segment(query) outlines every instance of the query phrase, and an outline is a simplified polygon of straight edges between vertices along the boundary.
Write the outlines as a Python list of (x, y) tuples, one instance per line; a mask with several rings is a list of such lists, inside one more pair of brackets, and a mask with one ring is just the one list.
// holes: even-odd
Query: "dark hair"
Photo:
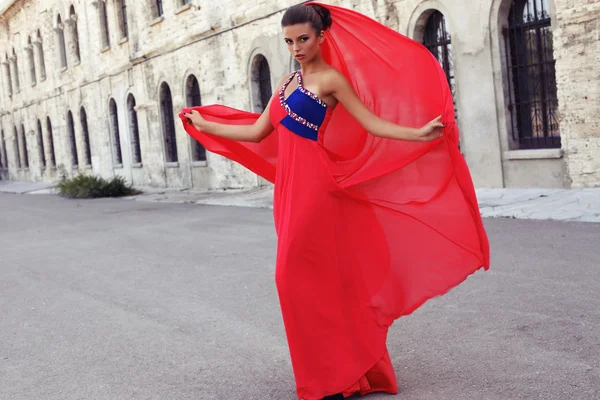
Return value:
[(316, 4), (307, 4), (309, 5), (299, 4), (300, 5), (295, 5), (287, 9), (282, 18), (281, 25), (284, 27), (297, 24), (310, 23), (317, 33), (319, 34), (332, 26), (332, 20), (330, 12), (327, 8)]

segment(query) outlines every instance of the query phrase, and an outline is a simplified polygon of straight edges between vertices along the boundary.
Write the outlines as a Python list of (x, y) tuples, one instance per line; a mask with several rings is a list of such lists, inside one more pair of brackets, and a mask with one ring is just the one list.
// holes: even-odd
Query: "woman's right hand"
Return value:
[(191, 110), (191, 112), (189, 113), (184, 113), (184, 115), (193, 126), (197, 129), (201, 131), (204, 130), (203, 128), (206, 124), (207, 121), (203, 118), (199, 112), (195, 110)]

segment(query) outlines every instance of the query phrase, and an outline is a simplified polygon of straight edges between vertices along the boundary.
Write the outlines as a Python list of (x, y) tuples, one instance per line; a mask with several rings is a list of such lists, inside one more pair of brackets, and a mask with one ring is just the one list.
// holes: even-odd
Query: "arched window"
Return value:
[(17, 168), (21, 170), (21, 158), (19, 140), (20, 140), (17, 127), (15, 125), (14, 127), (14, 151), (16, 160)]
[(110, 35), (108, 21), (107, 11), (106, 0), (100, 0), (98, 6), (100, 25), (101, 36), (102, 44), (103, 48), (106, 48), (110, 46)]
[(8, 169), (8, 160), (7, 156), (6, 143), (5, 139), (4, 132), (2, 129), (0, 132), (0, 143), (1, 147), (0, 152), (0, 156), (2, 159), (2, 168), (7, 169)]
[(50, 159), (51, 167), (56, 167), (56, 160), (54, 143), (53, 136), (52, 126), (51, 121), (49, 117), (47, 117), (46, 122), (46, 127), (48, 140), (47, 143), (48, 143)]
[(20, 82), (19, 75), (18, 62), (18, 58), (15, 50), (13, 47), (13, 54), (12, 58), (13, 64), (13, 71), (14, 77), (15, 91), (18, 92), (20, 91)]
[(45, 59), (42, 39), (41, 34), (39, 29), (37, 33), (36, 45), (38, 49), (38, 53), (40, 69), (40, 76), (42, 82), (46, 79), (46, 74)]
[(254, 111), (261, 114), (265, 109), (272, 95), (271, 77), (269, 64), (264, 56), (259, 54), (260, 55), (256, 55), (252, 63), (252, 67), (251, 71), (252, 77), (252, 91), (253, 95)]
[(139, 134), (139, 127), (138, 122), (137, 113), (135, 109), (136, 103), (134, 96), (131, 94), (129, 94), (127, 100), (127, 104), (129, 123), (130, 136), (132, 152), (132, 158), (133, 162), (138, 164), (142, 162), (141, 149)]
[(174, 115), (171, 92), (167, 83), (162, 83), (160, 87), (160, 106), (165, 144), (166, 162), (178, 162), (178, 156), (176, 138), (174, 120), (173, 113)]
[(71, 161), (73, 168), (78, 168), (78, 155), (76, 141), (76, 137), (74, 120), (71, 111), (68, 111), (67, 118), (67, 126), (69, 138), (71, 154)]
[(121, 148), (119, 127), (118, 114), (117, 106), (115, 101), (111, 97), (109, 105), (110, 128), (112, 132), (113, 146), (113, 155), (115, 164), (118, 166), (122, 165), (122, 153)]
[(42, 125), (40, 120), (38, 118), (37, 123), (37, 142), (39, 154), (39, 158), (42, 168), (46, 168), (46, 160), (44, 144), (43, 135)]
[[(439, 61), (443, 69), (454, 99), (456, 90), (454, 71), (451, 37), (446, 19), (442, 13), (436, 10), (431, 14), (427, 20), (425, 27), (423, 39), (423, 43), (428, 49)], [(456, 103), (455, 101), (455, 115), (456, 113)]]
[(163, 4), (162, 0), (151, 0), (153, 3), (154, 11), (156, 19), (164, 14), (163, 8)]
[(29, 162), (28, 151), (26, 134), (25, 129), (23, 124), (21, 124), (21, 135), (22, 143), (21, 141), (22, 147), (22, 162), (25, 169), (29, 168)]
[(126, 0), (116, 0), (115, 6), (117, 9), (117, 18), (119, 25), (119, 29), (121, 38), (128, 38), (128, 28), (127, 7)]
[[(187, 80), (186, 85), (186, 102), (188, 107), (197, 106), (201, 106), (201, 97), (199, 85), (197, 78), (193, 75), (190, 75)], [(192, 153), (192, 161), (206, 161), (206, 149), (196, 140), (190, 136), (191, 145)]]
[(551, 20), (547, 0), (513, 0), (509, 14), (507, 37), (505, 37), (506, 53), (506, 63), (511, 86), (509, 107), (511, 118), (512, 135), (514, 142), (520, 149), (543, 148), (560, 148), (561, 144), (557, 111), (558, 107), (555, 65), (553, 54), (553, 38), (551, 30)]
[(84, 107), (82, 106), (80, 109), (80, 120), (82, 131), (84, 146), (85, 166), (91, 166), (92, 164), (91, 157), (91, 153), (90, 138), (87, 119), (87, 115)]
[(7, 83), (7, 89), (9, 97), (12, 97), (13, 91), (12, 81), (11, 66), (11, 62), (9, 59), (8, 54), (5, 54), (5, 61), (3, 62), (4, 66), (4, 71), (5, 79)]
[(76, 62), (79, 62), (81, 58), (78, 32), (77, 15), (73, 5), (71, 5), (70, 10), (71, 40), (72, 52), (75, 58)]
[(30, 67), (30, 76), (31, 84), (34, 85), (36, 84), (36, 71), (34, 53), (34, 49), (32, 44), (31, 37), (28, 37), (28, 41), (27, 50), (28, 60)]
[(59, 14), (57, 18), (57, 24), (56, 29), (58, 46), (59, 50), (58, 54), (59, 56), (59, 64), (61, 68), (67, 68), (66, 45), (65, 41), (64, 28), (60, 14)]

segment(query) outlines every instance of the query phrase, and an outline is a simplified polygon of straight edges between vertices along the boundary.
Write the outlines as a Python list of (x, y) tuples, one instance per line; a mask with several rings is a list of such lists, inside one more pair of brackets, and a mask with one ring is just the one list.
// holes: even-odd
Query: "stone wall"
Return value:
[(573, 187), (600, 186), (600, 2), (589, 0), (566, 0), (557, 2), (557, 25), (555, 45), (555, 54), (557, 66), (557, 81), (561, 119), (560, 127), (570, 180)]
[[(186, 80), (192, 74), (198, 79), (203, 104), (219, 103), (246, 110), (256, 109), (251, 73), (253, 57), (261, 53), (269, 62), (272, 86), (293, 67), (280, 33), (280, 20), (285, 8), (298, 2), (293, 0), (224, 0), (212, 2), (195, 0), (185, 6), (178, 0), (163, 0), (164, 15), (157, 18), (151, 0), (127, 1), (128, 38), (121, 37), (119, 27), (119, 0), (106, 1), (111, 46), (105, 47), (102, 42), (98, 0), (19, 0), (0, 17), (0, 120), (10, 169), (0, 172), (6, 178), (17, 180), (52, 180), (81, 173), (94, 173), (109, 177), (118, 173), (139, 186), (216, 188), (251, 187), (265, 183), (239, 165), (209, 153), (206, 162), (192, 162), (191, 140), (175, 118), (178, 163), (167, 163), (159, 100), (159, 86), (166, 81), (172, 94), (174, 115), (186, 104)], [(478, 187), (529, 186), (563, 187), (569, 182), (564, 158), (557, 152), (511, 152), (507, 129), (506, 80), (502, 57), (501, 24), (510, 0), (464, 0), (458, 8), (450, 0), (335, 0), (327, 3), (353, 8), (377, 19), (404, 34), (417, 39), (431, 11), (438, 10), (445, 14), (452, 37), (457, 91), (456, 97), (461, 133), (461, 147)], [(597, 60), (598, 30), (589, 12), (598, 13), (598, 1), (563, 1), (554, 13), (558, 26), (554, 31), (561, 107), (563, 143), (573, 186), (599, 185), (598, 166), (592, 155), (598, 154), (598, 81), (591, 80)], [(134, 164), (126, 104), (129, 94), (135, 97), (142, 157), (142, 164)], [(41, 33), (47, 79), (42, 80), (38, 45), (34, 43), (37, 83), (31, 84), (27, 50), (28, 37), (35, 42), (38, 29)], [(37, 120), (41, 120), (45, 159), (50, 159), (49, 133), (45, 124), (48, 117), (51, 121), (57, 165), (42, 168), (37, 135)], [(112, 98), (117, 103), (122, 162), (119, 166), (114, 161), (114, 132), (110, 125), (109, 103)], [(17, 55), (21, 88), (10, 96), (4, 71), (11, 60), (13, 47)], [(17, 168), (15, 126), (20, 130), (23, 124), (29, 157), (29, 168)], [(83, 158), (84, 136), (79, 120), (82, 106), (87, 113), (92, 157), (91, 166), (87, 167)], [(67, 69), (61, 69), (56, 29), (59, 12), (63, 22), (67, 46)], [(74, 116), (78, 157), (77, 168), (73, 166), (66, 114), (70, 110)], [(73, 19), (69, 18), (71, 4), (76, 12), (81, 61), (76, 61), (72, 37)]]

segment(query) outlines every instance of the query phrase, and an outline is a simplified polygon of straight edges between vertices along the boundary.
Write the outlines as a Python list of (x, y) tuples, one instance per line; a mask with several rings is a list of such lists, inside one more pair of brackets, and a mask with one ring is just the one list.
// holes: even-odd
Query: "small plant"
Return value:
[(114, 177), (110, 180), (106, 180), (103, 177), (79, 175), (71, 179), (63, 179), (58, 183), (57, 187), (60, 196), (70, 198), (90, 198), (113, 197), (120, 197), (140, 194), (141, 192), (128, 185), (123, 177), (119, 176)]

